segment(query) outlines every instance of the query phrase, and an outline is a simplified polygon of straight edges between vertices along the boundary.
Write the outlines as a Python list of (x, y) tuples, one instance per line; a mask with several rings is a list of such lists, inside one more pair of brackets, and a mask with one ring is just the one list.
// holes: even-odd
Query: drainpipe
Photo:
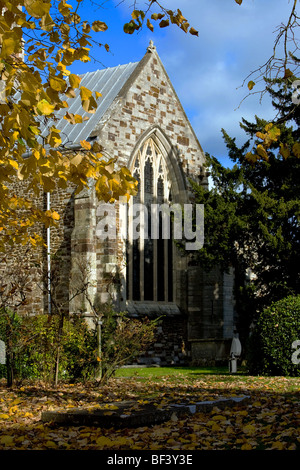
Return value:
[[(50, 229), (50, 225), (47, 229), (47, 282), (48, 302), (48, 314), (51, 314), (51, 255), (50, 234), (51, 236)], [(50, 194), (48, 191), (47, 196), (47, 211), (51, 210), (50, 209)]]
[[(50, 240), (50, 227), (48, 227), (47, 230), (47, 279), (48, 301), (48, 313), (51, 314), (51, 259), (50, 255), (51, 251)], [(80, 144), (76, 143), (68, 145), (64, 146), (63, 146), (62, 150), (75, 150), (80, 149), (82, 148)], [(50, 210), (50, 194), (48, 191), (47, 196), (47, 210)], [(31, 157), (32, 153), (30, 150), (29, 152), (25, 152), (22, 156), (24, 157), (22, 158), (26, 158)], [(0, 91), (0, 99), (1, 97), (1, 89)]]

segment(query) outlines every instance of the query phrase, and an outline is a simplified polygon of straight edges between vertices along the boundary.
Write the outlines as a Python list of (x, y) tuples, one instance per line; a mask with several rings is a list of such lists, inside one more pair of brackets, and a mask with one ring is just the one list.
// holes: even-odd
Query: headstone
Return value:
[(240, 357), (242, 348), (241, 344), (237, 333), (233, 338), (232, 340), (230, 352), (229, 365), (229, 369), (230, 373), (236, 373), (237, 371), (237, 359)]
[(238, 335), (236, 335), (232, 340), (230, 352), (230, 356), (238, 357), (241, 355), (241, 351), (242, 349), (240, 341), (238, 337)]
[(0, 342), (0, 364), (5, 364), (6, 362), (6, 349), (5, 344), (1, 339)]

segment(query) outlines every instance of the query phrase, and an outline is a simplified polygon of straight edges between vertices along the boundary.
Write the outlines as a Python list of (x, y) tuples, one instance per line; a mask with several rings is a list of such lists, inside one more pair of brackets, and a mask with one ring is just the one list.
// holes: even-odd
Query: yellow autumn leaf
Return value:
[(60, 215), (55, 211), (52, 211), (52, 212), (51, 216), (53, 220), (58, 220), (60, 219)]
[(254, 435), (256, 432), (256, 427), (254, 425), (250, 424), (243, 426), (243, 432), (249, 435)]
[(273, 123), (269, 123), (265, 128), (267, 131), (269, 135), (270, 139), (272, 139), (272, 141), (277, 141), (277, 140), (281, 133), (280, 129), (272, 124)]
[(50, 133), (47, 138), (47, 142), (50, 146), (54, 148), (58, 147), (61, 143), (62, 141), (60, 135), (60, 130), (55, 128), (56, 127), (52, 127), (50, 130)]
[(222, 415), (214, 415), (212, 418), (213, 420), (222, 421), (226, 420), (226, 417)]
[(277, 441), (273, 443), (271, 449), (282, 450), (285, 448), (285, 443), (278, 441)]
[(56, 448), (57, 446), (57, 444), (53, 441), (48, 440), (47, 442), (46, 440), (45, 447), (48, 448)]
[(102, 32), (107, 30), (108, 28), (108, 26), (104, 22), (97, 20), (92, 23), (92, 30), (96, 32)]
[(285, 144), (281, 142), (280, 145), (280, 154), (284, 157), (282, 158), (286, 159), (290, 156), (290, 152), (288, 146)]
[(215, 423), (213, 423), (211, 430), (213, 432), (217, 432), (221, 430), (221, 428), (219, 424)]
[(86, 87), (82, 86), (81, 88), (80, 86), (80, 94), (82, 101), (89, 100), (92, 95), (92, 92), (88, 89)]
[(154, 29), (153, 24), (150, 22), (149, 17), (147, 20), (147, 26), (153, 33)]
[(23, 400), (19, 398), (17, 398), (10, 404), (13, 405), (17, 405), (23, 402)]
[(43, 99), (42, 100), (38, 102), (37, 107), (38, 111), (42, 114), (44, 115), (48, 115), (52, 114), (55, 108), (55, 106), (51, 105), (47, 100)]
[(134, 443), (133, 439), (132, 439), (128, 437), (125, 437), (121, 436), (116, 439), (116, 444), (119, 445), (125, 445), (130, 446)]
[(80, 84), (81, 80), (81, 79), (78, 75), (72, 74), (70, 74), (69, 77), (69, 82), (71, 87), (74, 88), (78, 88)]
[(58, 6), (58, 8), (60, 12), (64, 16), (68, 16), (70, 13), (70, 9), (73, 9), (72, 5), (66, 4), (65, 1), (61, 1)]
[(234, 432), (233, 427), (231, 426), (227, 426), (226, 429), (226, 431), (225, 431), (227, 435), (235, 433)]
[(112, 446), (114, 444), (112, 440), (104, 436), (102, 436), (97, 439), (96, 440), (96, 444), (100, 446)]
[(269, 160), (267, 159), (269, 158), (267, 153), (264, 147), (260, 144), (258, 144), (256, 149), (259, 156), (265, 160)]
[(248, 86), (247, 84), (249, 90), (251, 91), (255, 85), (255, 82), (251, 80), (251, 81), (248, 82)]
[(252, 450), (252, 445), (250, 443), (246, 443), (241, 446), (241, 450)]
[(72, 156), (71, 163), (72, 165), (77, 166), (81, 163), (84, 157), (82, 156), (84, 155), (82, 155), (78, 153), (79, 154), (76, 154), (73, 158)]
[(91, 96), (89, 99), (85, 100), (82, 101), (82, 106), (85, 111), (89, 113), (94, 113), (97, 107), (97, 104), (94, 98)]
[(293, 150), (294, 155), (298, 158), (300, 158), (300, 143), (298, 142), (296, 142), (293, 146), (292, 150)]
[(198, 32), (195, 28), (191, 27), (189, 31), (190, 34), (196, 36), (200, 35), (199, 34), (199, 30)]
[(35, 160), (39, 160), (41, 155), (40, 156), (40, 152), (37, 150), (33, 150), (32, 155), (33, 153), (33, 156), (37, 159)]
[(14, 440), (13, 436), (5, 435), (7, 436), (2, 436), (0, 439), (0, 443), (5, 445), (9, 445), (13, 443), (14, 441)]
[(9, 413), (12, 414), (16, 413), (18, 410), (18, 406), (16, 405), (12, 406), (9, 408)]
[(24, 5), (29, 15), (34, 17), (35, 18), (40, 18), (46, 14), (49, 13), (50, 7), (50, 2), (46, 0), (24, 0)]
[(10, 159), (9, 158), (9, 162), (12, 167), (16, 169), (20, 168), (19, 167), (18, 163), (14, 160)]
[(17, 43), (16, 38), (12, 35), (10, 35), (6, 37), (3, 34), (2, 40), (1, 53), (0, 55), (3, 57), (8, 57), (12, 55), (13, 53), (17, 51), (18, 44)]
[(0, 419), (8, 419), (11, 417), (7, 414), (0, 414)]
[(258, 155), (254, 154), (250, 152), (247, 152), (246, 157), (245, 155), (245, 159), (251, 163), (256, 163), (257, 159), (258, 159)]
[(56, 91), (63, 92), (66, 88), (67, 85), (66, 84), (65, 80), (62, 79), (58, 77), (50, 77), (49, 81), (50, 85), (51, 88)]
[(91, 148), (91, 144), (85, 140), (81, 140), (80, 143), (82, 147), (86, 150), (90, 150)]
[(40, 131), (38, 127), (36, 126), (29, 126), (30, 131), (35, 135), (39, 135)]
[(81, 115), (75, 114), (74, 116), (74, 120), (76, 124), (78, 123), (82, 123), (83, 121), (83, 119)]

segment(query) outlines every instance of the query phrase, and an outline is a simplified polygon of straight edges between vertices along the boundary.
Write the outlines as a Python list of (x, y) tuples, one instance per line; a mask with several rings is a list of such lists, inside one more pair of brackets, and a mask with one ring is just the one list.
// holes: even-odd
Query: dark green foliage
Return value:
[(0, 339), (5, 342), (6, 352), (6, 365), (0, 365), (0, 374), (7, 375), (7, 382), (10, 387), (13, 383), (18, 354), (20, 347), (22, 335), (21, 327), (22, 323), (20, 318), (17, 314), (6, 308), (2, 308), (0, 311)]
[(296, 296), (291, 296), (274, 303), (263, 311), (259, 317), (253, 333), (249, 340), (248, 355), (248, 366), (251, 374), (267, 375), (300, 376), (300, 364), (295, 364), (292, 360), (292, 355), (295, 350), (291, 347), (294, 341), (300, 340), (300, 295)]
[[(55, 356), (58, 345), (57, 334), (59, 322), (59, 316), (40, 315), (36, 316), (19, 316), (14, 313), (14, 318), (17, 319), (17, 325), (13, 329), (15, 338), (12, 351), (13, 357), (14, 377), (19, 380), (26, 378), (36, 378), (47, 381), (52, 380), (55, 366)], [(59, 367), (59, 377), (64, 379), (73, 380), (90, 378), (93, 373), (95, 365), (95, 336), (92, 332), (88, 330), (84, 320), (77, 316), (69, 320), (65, 320), (65, 324), (62, 337), (61, 350), (61, 355)], [(0, 323), (6, 328), (7, 319), (2, 314), (0, 317)], [(4, 375), (5, 371), (3, 367), (2, 374)], [(18, 331), (18, 338), (15, 337)]]

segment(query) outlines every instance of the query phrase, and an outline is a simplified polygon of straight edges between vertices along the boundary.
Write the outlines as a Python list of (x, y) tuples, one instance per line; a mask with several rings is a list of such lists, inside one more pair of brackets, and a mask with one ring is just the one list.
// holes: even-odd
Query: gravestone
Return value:
[(5, 344), (1, 339), (0, 342), (0, 364), (4, 365), (6, 362), (6, 349)]

